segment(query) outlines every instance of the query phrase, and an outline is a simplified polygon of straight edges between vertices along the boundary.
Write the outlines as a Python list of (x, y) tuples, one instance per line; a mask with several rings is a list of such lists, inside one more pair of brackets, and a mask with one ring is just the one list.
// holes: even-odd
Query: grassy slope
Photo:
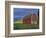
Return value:
[(14, 29), (38, 29), (39, 28), (38, 25), (34, 24), (27, 24), (17, 23), (15, 24), (14, 22)]
[(23, 24), (22, 20), (17, 20), (19, 21), (14, 22), (14, 29), (38, 29), (39, 27), (39, 25), (37, 24)]

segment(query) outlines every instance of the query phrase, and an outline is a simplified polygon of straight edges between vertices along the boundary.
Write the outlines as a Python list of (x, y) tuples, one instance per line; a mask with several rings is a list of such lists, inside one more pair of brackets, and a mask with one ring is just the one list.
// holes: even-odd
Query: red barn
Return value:
[(38, 19), (37, 15), (35, 13), (33, 14), (28, 15), (23, 18), (23, 24), (30, 24), (37, 23), (37, 19)]
[(31, 15), (27, 15), (29, 16), (25, 16), (23, 20), (23, 24), (31, 24)]

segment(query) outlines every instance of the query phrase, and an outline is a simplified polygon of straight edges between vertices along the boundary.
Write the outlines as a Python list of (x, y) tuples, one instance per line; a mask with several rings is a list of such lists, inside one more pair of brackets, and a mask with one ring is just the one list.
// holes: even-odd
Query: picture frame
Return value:
[[(8, 37), (12, 37), (25, 36), (29, 36), (40, 35), (44, 35), (45, 33), (45, 3), (39, 3), (29, 2), (25, 2), (13, 1), (5, 1), (5, 36)], [(27, 29), (29, 30), (25, 29), (26, 30), (22, 29), (22, 30), (19, 28), (13, 29), (12, 24), (13, 26), (13, 12), (14, 12), (13, 8), (16, 8), (14, 9), (18, 8), (27, 8), (25, 9), (30, 8), (28, 9), (32, 8), (36, 11), (35, 8), (37, 8), (37, 10), (40, 9), (39, 13), (39, 17), (40, 21), (38, 20), (40, 23), (39, 28), (34, 30), (32, 29)], [(16, 29), (20, 29), (21, 30), (16, 30)], [(21, 12), (20, 14), (22, 15)], [(17, 5), (18, 5), (18, 6), (17, 7)], [(20, 10), (21, 9), (19, 9), (19, 10)], [(21, 10), (22, 12), (22, 9)], [(33, 9), (31, 9), (31, 10), (32, 10)], [(41, 12), (40, 13), (40, 11), (41, 11)], [(26, 13), (27, 15), (27, 12)], [(24, 23), (24, 22), (23, 21), (23, 23)], [(35, 22), (34, 21), (34, 23), (35, 23)], [(16, 27), (17, 27), (17, 26), (16, 25)], [(39, 31), (39, 29), (40, 29), (40, 30)], [(13, 32), (13, 30), (14, 30), (14, 31)], [(12, 31), (12, 32), (11, 33), (11, 31)]]

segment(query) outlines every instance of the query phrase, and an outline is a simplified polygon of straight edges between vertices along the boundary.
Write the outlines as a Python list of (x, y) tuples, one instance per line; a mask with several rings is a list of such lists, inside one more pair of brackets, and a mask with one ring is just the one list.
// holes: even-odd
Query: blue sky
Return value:
[(40, 9), (36, 9), (30, 8), (31, 9), (27, 8), (14, 8), (14, 13), (13, 11), (14, 15), (14, 18), (20, 19), (19, 18), (21, 19), (23, 16), (33, 13), (36, 13), (37, 14), (39, 10)]

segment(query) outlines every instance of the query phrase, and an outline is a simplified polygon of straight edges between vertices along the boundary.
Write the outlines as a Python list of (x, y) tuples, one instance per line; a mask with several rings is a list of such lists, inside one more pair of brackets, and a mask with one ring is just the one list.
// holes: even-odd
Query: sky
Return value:
[(14, 8), (13, 14), (14, 12), (14, 18), (20, 19), (24, 17), (26, 15), (34, 13), (38, 14), (39, 9), (27, 8)]

